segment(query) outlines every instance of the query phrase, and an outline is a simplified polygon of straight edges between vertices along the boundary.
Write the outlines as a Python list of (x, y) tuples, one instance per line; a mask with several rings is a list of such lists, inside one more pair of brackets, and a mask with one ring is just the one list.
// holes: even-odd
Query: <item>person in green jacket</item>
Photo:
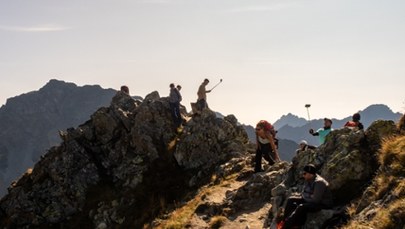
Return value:
[(331, 128), (332, 124), (332, 120), (328, 118), (324, 118), (324, 127), (317, 130), (316, 132), (312, 129), (309, 130), (309, 133), (314, 136), (319, 136), (320, 144), (323, 144), (325, 141), (326, 137), (333, 129)]

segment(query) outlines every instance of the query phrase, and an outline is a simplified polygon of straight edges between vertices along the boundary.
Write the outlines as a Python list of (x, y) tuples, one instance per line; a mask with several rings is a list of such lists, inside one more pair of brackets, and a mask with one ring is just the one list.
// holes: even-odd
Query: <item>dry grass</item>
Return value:
[(372, 222), (374, 227), (379, 228), (395, 228), (396, 226), (397, 225), (401, 225), (401, 220), (402, 222), (402, 226), (405, 222), (405, 198), (404, 198), (397, 200), (388, 206), (388, 208), (378, 211)]
[(375, 229), (370, 226), (362, 225), (357, 222), (351, 222), (350, 224), (344, 227), (344, 229)]
[(350, 218), (353, 218), (357, 212), (357, 208), (356, 204), (350, 204), (347, 208), (347, 212)]
[(405, 135), (405, 113), (401, 118), (398, 124), (398, 128), (401, 133), (402, 131)]
[(399, 136), (401, 137), (392, 138), (385, 141), (382, 146), (381, 152), (379, 156), (379, 162), (384, 169), (388, 169), (389, 171), (395, 173), (391, 175), (405, 175), (405, 169), (403, 165), (405, 164), (405, 136)]
[(223, 216), (216, 216), (212, 217), (212, 218), (209, 224), (209, 225), (211, 229), (218, 229), (226, 222), (227, 218)]
[[(385, 202), (385, 204), (376, 209), (376, 214), (365, 222), (364, 219), (355, 219), (343, 228), (345, 229), (396, 228), (400, 225), (405, 225), (405, 177), (405, 136), (398, 136), (400, 137), (391, 138), (384, 141), (379, 157), (379, 162), (381, 166), (381, 169), (379, 173), (374, 179), (367, 197), (369, 202), (370, 202), (382, 199), (388, 196), (391, 196), (391, 202)], [(353, 205), (348, 208), (350, 216), (355, 216), (357, 207)]]
[(184, 228), (187, 223), (190, 219), (201, 202), (201, 198), (202, 194), (199, 194), (197, 197), (191, 200), (186, 204), (182, 207), (174, 211), (171, 215), (169, 219), (158, 227), (158, 229), (179, 229)]
[(366, 222), (357, 220), (354, 220), (344, 227), (344, 229), (360, 229), (364, 228), (373, 229), (375, 228), (382, 229), (398, 228), (399, 225), (405, 225), (405, 197), (397, 200), (390, 204), (387, 208), (383, 208), (377, 209), (376, 214), (371, 220)]
[[(156, 228), (161, 229), (176, 229), (185, 228), (185, 225), (190, 221), (194, 214), (197, 208), (203, 201), (205, 196), (212, 194), (210, 193), (215, 193), (217, 187), (220, 187), (221, 185), (225, 185), (233, 181), (227, 180), (223, 180), (219, 185), (215, 186), (210, 186), (208, 185), (200, 189), (200, 190), (194, 198), (188, 202), (183, 206), (173, 211), (169, 218), (163, 222)], [(220, 216), (212, 218), (217, 218), (218, 223), (222, 222)], [(216, 227), (211, 227), (214, 228)]]

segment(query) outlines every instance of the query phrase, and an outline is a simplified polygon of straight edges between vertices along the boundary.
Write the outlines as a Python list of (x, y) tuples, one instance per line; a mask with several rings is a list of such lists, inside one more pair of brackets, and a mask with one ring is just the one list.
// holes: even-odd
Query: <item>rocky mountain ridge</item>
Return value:
[(23, 173), (28, 168), (33, 166), (38, 160), (45, 150), (60, 143), (61, 142), (58, 136), (58, 131), (77, 125), (87, 120), (94, 111), (101, 107), (109, 104), (116, 91), (111, 89), (103, 89), (99, 86), (87, 86), (79, 87), (72, 83), (68, 83), (57, 80), (50, 80), (46, 85), (37, 91), (35, 91), (8, 99), (6, 104), (0, 108), (0, 195), (4, 194), (9, 184)]
[(108, 228), (115, 227), (138, 228), (162, 211), (165, 205), (181, 200), (182, 195), (200, 185), (210, 178), (213, 170), (216, 166), (242, 152), (248, 140), (243, 128), (238, 126), (236, 118), (230, 115), (222, 119), (216, 118), (215, 113), (207, 110), (187, 123), (181, 135), (177, 134), (172, 123), (168, 99), (160, 97), (157, 92), (150, 93), (141, 103), (120, 92), (113, 98), (110, 107), (101, 108), (92, 115), (90, 120), (74, 129), (69, 129), (61, 134), (63, 142), (60, 146), (54, 147), (36, 164), (33, 170), (28, 172), (9, 189), (9, 193), (0, 202), (2, 215), (0, 219), (2, 227), (11, 228), (53, 227)]
[[(331, 133), (325, 144), (315, 150), (310, 150), (295, 157), (292, 163), (280, 162), (272, 166), (264, 165), (265, 172), (253, 174), (254, 145), (250, 144), (246, 133), (233, 115), (218, 119), (213, 111), (205, 110), (199, 115), (188, 117), (181, 133), (177, 133), (173, 125), (167, 98), (161, 98), (157, 92), (150, 93), (143, 101), (137, 101), (119, 91), (109, 106), (98, 109), (87, 122), (60, 133), (63, 143), (50, 149), (38, 163), (9, 188), (8, 193), (0, 202), (0, 224), (2, 228), (198, 228), (274, 228), (279, 213), (287, 197), (294, 191), (300, 190), (302, 186), (300, 175), (303, 166), (308, 163), (316, 164), (321, 175), (327, 178), (335, 195), (336, 207), (346, 207), (356, 202), (380, 167), (377, 158), (381, 148), (382, 140), (400, 134), (393, 121), (379, 121), (372, 124), (366, 131), (338, 130)], [(337, 208), (330, 211), (322, 211), (309, 217), (307, 228), (320, 228), (327, 220), (339, 212)], [(404, 193), (400, 192), (390, 197), (403, 200)], [(396, 166), (399, 177), (403, 176), (403, 167)], [(353, 218), (360, 217), (362, 209)], [(400, 147), (400, 157), (404, 153)], [(374, 202), (367, 202), (370, 207)]]

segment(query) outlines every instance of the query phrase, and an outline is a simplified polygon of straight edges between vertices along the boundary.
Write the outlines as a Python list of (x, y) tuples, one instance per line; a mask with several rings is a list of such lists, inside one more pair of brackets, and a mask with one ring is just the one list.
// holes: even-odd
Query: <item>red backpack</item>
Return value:
[(356, 122), (352, 121), (347, 121), (349, 122), (345, 122), (347, 123), (343, 126), (346, 127), (353, 127), (351, 128), (356, 127), (358, 126)]

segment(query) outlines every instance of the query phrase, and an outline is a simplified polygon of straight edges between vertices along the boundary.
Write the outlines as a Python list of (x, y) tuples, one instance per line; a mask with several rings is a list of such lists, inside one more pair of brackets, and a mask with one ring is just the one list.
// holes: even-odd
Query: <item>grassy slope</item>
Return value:
[[(384, 141), (382, 149), (379, 158), (379, 162), (381, 166), (379, 172), (366, 192), (366, 197), (363, 197), (363, 203), (370, 204), (371, 202), (380, 201), (384, 203), (375, 207), (375, 214), (367, 218), (367, 220), (354, 216), (354, 218), (344, 229), (371, 228), (402, 228), (405, 223), (405, 151), (405, 136), (400, 136)], [(360, 213), (358, 207), (354, 207), (352, 210), (353, 213)]]

